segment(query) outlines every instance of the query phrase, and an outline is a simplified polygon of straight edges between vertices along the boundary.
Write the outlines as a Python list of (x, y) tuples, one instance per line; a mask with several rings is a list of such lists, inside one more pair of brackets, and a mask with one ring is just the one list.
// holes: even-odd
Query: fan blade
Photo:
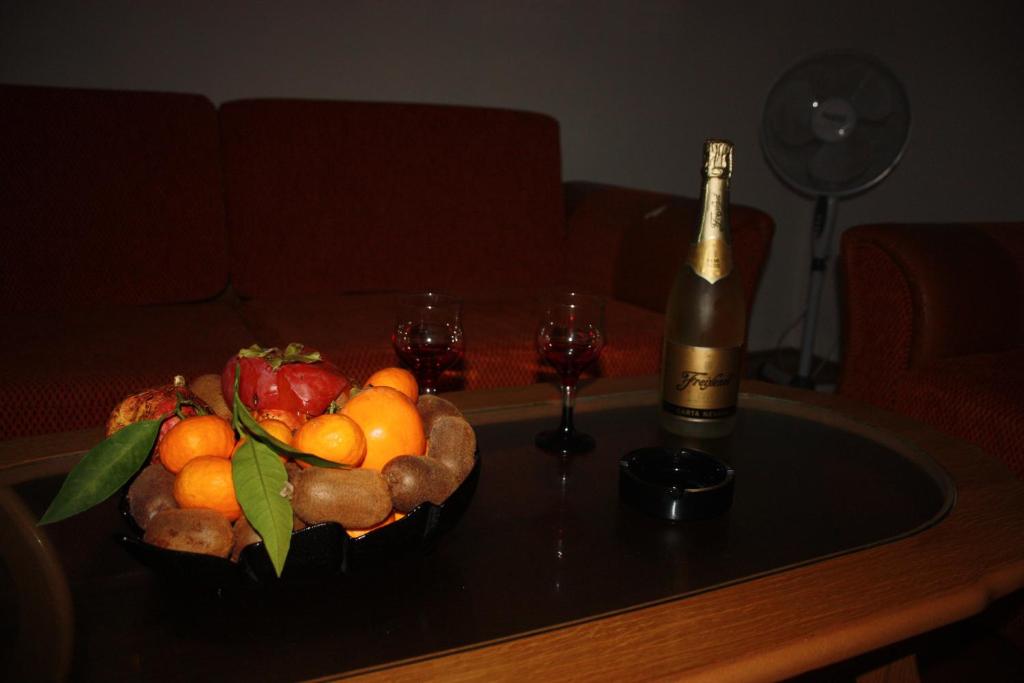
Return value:
[(887, 118), (893, 112), (893, 95), (891, 86), (885, 77), (870, 69), (866, 69), (864, 74), (850, 98), (852, 104), (860, 117), (872, 121), (881, 121)]
[(871, 162), (871, 143), (865, 136), (856, 131), (850, 138), (842, 141), (823, 145), (816, 150), (807, 163), (807, 170), (811, 177), (832, 185), (845, 185), (865, 172)]
[(831, 94), (834, 90), (834, 73), (825, 65), (820, 62), (814, 61), (805, 64), (801, 70), (800, 76), (808, 82), (809, 86), (817, 97), (825, 97)]
[(783, 144), (794, 147), (804, 145), (813, 141), (814, 136), (810, 123), (814, 95), (810, 85), (804, 81), (792, 81), (782, 85), (772, 96), (767, 116), (770, 128)]

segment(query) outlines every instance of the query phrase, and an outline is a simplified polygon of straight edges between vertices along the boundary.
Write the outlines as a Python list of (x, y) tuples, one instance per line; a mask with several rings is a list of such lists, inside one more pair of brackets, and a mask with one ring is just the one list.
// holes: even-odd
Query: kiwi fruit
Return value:
[(234, 562), (237, 562), (243, 549), (249, 545), (262, 541), (261, 537), (253, 528), (245, 516), (241, 516), (233, 525), (233, 543), (230, 555), (230, 559)]
[(227, 558), (231, 552), (233, 544), (232, 525), (224, 516), (215, 511), (201, 508), (187, 509), (175, 509), (164, 509), (150, 519), (143, 538), (145, 542), (167, 549), (210, 555)]
[(208, 405), (215, 414), (225, 419), (231, 419), (232, 411), (223, 397), (220, 376), (215, 374), (205, 374), (197, 377), (189, 382), (189, 389), (200, 399)]
[[(237, 562), (244, 548), (252, 544), (257, 543), (263, 540), (251, 525), (246, 517), (243, 514), (233, 525), (233, 545), (230, 557), (232, 561)], [(293, 513), (293, 531), (301, 530), (307, 525)]]
[(293, 477), (292, 507), (296, 515), (309, 524), (328, 521), (337, 522), (347, 529), (369, 529), (385, 519), (392, 509), (391, 495), (386, 481), (379, 472), (367, 469), (343, 469), (312, 467), (300, 472)]
[(398, 512), (407, 513), (422, 503), (428, 501), (438, 505), (444, 502), (456, 488), (457, 484), (452, 471), (440, 461), (420, 456), (404, 455), (392, 459), (382, 469), (381, 474), (387, 482), (394, 507)]
[(462, 416), (448, 415), (440, 415), (435, 419), (429, 435), (426, 457), (442, 462), (452, 472), (457, 485), (465, 479), (475, 465), (476, 436), (472, 427)]
[(160, 463), (152, 463), (143, 469), (128, 488), (127, 499), (130, 514), (140, 528), (146, 529), (150, 521), (155, 515), (163, 510), (177, 508), (178, 506), (173, 494), (175, 475), (170, 472)]
[(417, 404), (417, 409), (422, 420), (425, 434), (429, 434), (436, 419), (443, 416), (453, 416), (462, 417), (462, 414), (456, 406), (448, 400), (433, 394), (423, 394), (418, 397)]

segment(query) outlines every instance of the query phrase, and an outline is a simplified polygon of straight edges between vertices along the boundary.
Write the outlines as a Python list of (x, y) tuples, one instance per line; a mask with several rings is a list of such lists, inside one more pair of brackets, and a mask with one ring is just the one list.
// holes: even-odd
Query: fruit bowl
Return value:
[[(407, 553), (422, 551), (455, 525), (470, 503), (478, 482), (481, 462), (477, 451), (471, 472), (446, 500), (438, 505), (424, 502), (396, 521), (352, 539), (338, 523), (322, 522), (292, 532), (290, 551), (280, 580), (312, 579), (340, 575), (350, 575)], [(166, 549), (142, 541), (142, 531), (128, 511), (127, 496), (123, 493), (120, 504), (121, 512), (131, 529), (130, 533), (118, 535), (117, 540), (137, 559), (166, 579), (223, 588), (240, 585), (261, 585), (279, 581), (262, 542), (252, 544), (243, 549), (237, 561), (202, 554)]]
[[(358, 387), (313, 351), (296, 342), (283, 351), (252, 346), (229, 359), (222, 376), (202, 375), (190, 384), (180, 375), (170, 384), (132, 394), (116, 405), (106, 426), (106, 438), (91, 448), (71, 470), (39, 523), (60, 522), (120, 493), (120, 510), (132, 531), (115, 537), (139, 560), (169, 578), (226, 586), (236, 582), (265, 583), (270, 579), (354, 573), (389, 556), (424, 548), (459, 519), (474, 492), (481, 467), (474, 429), (451, 401), (420, 392), (412, 372), (398, 367), (380, 368)], [(245, 362), (260, 372), (248, 377), (241, 367)], [(280, 404), (282, 392), (295, 395)]]

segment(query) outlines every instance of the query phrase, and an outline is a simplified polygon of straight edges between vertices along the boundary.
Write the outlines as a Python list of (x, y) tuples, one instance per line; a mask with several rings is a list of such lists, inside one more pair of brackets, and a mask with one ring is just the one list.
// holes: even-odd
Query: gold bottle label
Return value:
[(709, 283), (713, 284), (729, 275), (733, 268), (731, 248), (725, 239), (706, 239), (691, 246), (688, 263), (694, 272)]
[(724, 418), (735, 414), (740, 377), (741, 348), (716, 348), (692, 346), (666, 341), (662, 387), (662, 408), (668, 413), (686, 418), (707, 419)]

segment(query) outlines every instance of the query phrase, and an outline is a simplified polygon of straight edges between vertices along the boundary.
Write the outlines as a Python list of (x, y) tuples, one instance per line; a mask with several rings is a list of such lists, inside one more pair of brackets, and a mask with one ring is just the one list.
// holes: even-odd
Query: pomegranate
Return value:
[[(182, 400), (190, 401), (204, 410), (208, 410), (207, 406), (187, 388), (184, 376), (177, 375), (170, 384), (159, 387), (147, 389), (124, 398), (112, 411), (106, 423), (106, 437), (110, 436), (128, 425), (145, 420), (155, 419), (174, 413), (180, 396)], [(161, 425), (160, 437), (180, 420), (177, 416), (172, 416)], [(181, 413), (187, 416), (196, 414), (196, 409), (191, 405), (184, 405)]]

